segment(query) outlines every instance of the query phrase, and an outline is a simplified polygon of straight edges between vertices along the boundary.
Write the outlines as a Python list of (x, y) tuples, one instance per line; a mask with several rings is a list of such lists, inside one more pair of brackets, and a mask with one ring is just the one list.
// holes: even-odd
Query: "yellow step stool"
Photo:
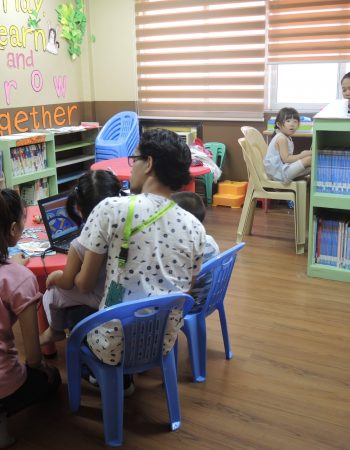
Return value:
[(213, 196), (213, 206), (228, 206), (232, 208), (239, 208), (243, 205), (248, 184), (248, 182), (239, 182), (226, 180), (218, 183), (218, 193)]

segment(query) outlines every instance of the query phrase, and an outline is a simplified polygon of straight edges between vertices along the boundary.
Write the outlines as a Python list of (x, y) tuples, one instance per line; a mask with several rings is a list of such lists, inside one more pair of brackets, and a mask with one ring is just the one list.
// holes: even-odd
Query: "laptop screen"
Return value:
[(73, 220), (69, 218), (66, 209), (67, 195), (57, 198), (49, 198), (40, 201), (42, 213), (46, 212), (45, 213), (46, 218), (43, 218), (49, 226), (51, 233), (52, 241), (62, 237), (75, 232), (79, 230), (78, 226)]

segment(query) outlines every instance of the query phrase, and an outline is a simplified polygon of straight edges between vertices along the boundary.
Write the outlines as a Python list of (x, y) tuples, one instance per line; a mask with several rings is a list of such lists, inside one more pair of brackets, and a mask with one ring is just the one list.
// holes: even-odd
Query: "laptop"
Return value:
[(61, 253), (68, 253), (71, 241), (78, 237), (81, 231), (82, 227), (71, 219), (70, 219), (66, 210), (66, 204), (68, 196), (68, 193), (64, 193), (56, 195), (50, 197), (38, 200), (38, 204), (49, 241), (52, 250)]

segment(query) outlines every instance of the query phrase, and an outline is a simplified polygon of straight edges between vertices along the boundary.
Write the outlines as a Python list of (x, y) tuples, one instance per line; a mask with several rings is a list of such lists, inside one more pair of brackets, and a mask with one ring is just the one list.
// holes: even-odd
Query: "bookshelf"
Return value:
[(340, 119), (314, 118), (310, 201), (309, 241), (307, 274), (312, 277), (316, 277), (346, 282), (350, 282), (350, 150), (350, 119), (346, 118)]
[[(50, 134), (40, 133), (23, 133), (0, 137), (0, 151), (2, 155), (3, 170), (6, 188), (17, 189), (24, 199), (30, 204), (35, 204), (37, 199), (42, 197), (57, 194), (57, 186), (55, 150), (53, 138)], [(28, 195), (32, 195), (31, 199)]]
[(55, 132), (54, 135), (56, 159), (57, 177), (58, 190), (61, 192), (69, 189), (74, 181), (89, 169), (95, 160), (95, 143), (96, 137), (101, 127), (88, 128), (78, 127), (72, 127), (72, 130), (68, 130), (64, 132)]
[(1, 150), (0, 152), (0, 189), (3, 189), (5, 186), (5, 180), (3, 170), (3, 158)]

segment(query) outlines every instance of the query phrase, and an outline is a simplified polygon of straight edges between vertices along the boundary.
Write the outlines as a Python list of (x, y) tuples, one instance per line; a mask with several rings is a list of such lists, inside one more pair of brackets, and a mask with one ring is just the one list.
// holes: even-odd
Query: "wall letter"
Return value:
[(10, 80), (12, 81), (6, 81), (4, 82), (4, 86), (6, 101), (7, 105), (11, 104), (10, 103), (10, 89), (12, 88), (17, 89), (17, 82), (14, 80)]
[(14, 128), (19, 132), (27, 132), (29, 129), (29, 127), (20, 127), (20, 124), (28, 121), (28, 114), (24, 111), (19, 111), (15, 114), (14, 121)]
[[(66, 115), (64, 108), (61, 106), (59, 106), (55, 108), (54, 113), (54, 122), (59, 126), (60, 126), (64, 125), (65, 121), (65, 113)], [(59, 119), (63, 117), (63, 119), (59, 120)]]
[[(7, 132), (8, 135), (12, 134), (11, 124), (10, 113), (7, 112), (7, 113), (0, 114), (0, 133), (1, 135), (5, 134), (2, 132)], [(1, 121), (3, 121), (4, 125), (1, 124)]]
[(53, 80), (57, 96), (58, 97), (63, 96), (61, 97), (65, 97), (66, 91), (66, 81), (67, 77), (66, 76), (60, 77), (62, 76), (57, 76), (56, 78), (54, 75)]
[[(5, 26), (1, 25), (0, 28), (0, 50), (1, 50), (5, 49), (8, 43), (7, 30)], [(1, 38), (4, 37), (4, 39)]]
[(31, 75), (31, 84), (34, 91), (37, 92), (41, 91), (43, 87), (43, 78), (41, 72), (38, 70), (34, 70)]
[(78, 109), (77, 105), (71, 105), (73, 106), (68, 106), (68, 124), (71, 125), (72, 123), (72, 115), (73, 111)]

